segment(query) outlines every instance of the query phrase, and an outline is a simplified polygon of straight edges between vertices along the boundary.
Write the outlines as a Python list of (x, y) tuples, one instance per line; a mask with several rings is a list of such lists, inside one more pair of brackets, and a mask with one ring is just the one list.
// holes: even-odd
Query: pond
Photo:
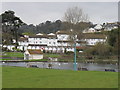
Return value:
[[(51, 64), (52, 64), (52, 68), (55, 69), (62, 69), (71, 70), (75, 70), (73, 68), (73, 64), (75, 63), (71, 62), (1, 62), (0, 65), (2, 65), (7, 66), (5, 65), (10, 66), (14, 66), (27, 67), (28, 63), (30, 65), (37, 65), (37, 67), (42, 68), (49, 68), (48, 65)], [(105, 71), (105, 69), (114, 69), (117, 73), (118, 71), (118, 65), (110, 64), (101, 64), (93, 63), (95, 64), (91, 63), (77, 63), (77, 68), (80, 68), (78, 67), (83, 68), (87, 68), (89, 72), (90, 71)]]

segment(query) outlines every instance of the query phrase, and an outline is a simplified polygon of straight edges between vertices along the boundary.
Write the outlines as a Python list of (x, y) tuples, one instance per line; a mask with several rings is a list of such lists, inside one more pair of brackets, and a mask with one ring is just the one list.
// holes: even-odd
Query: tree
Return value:
[(108, 43), (112, 46), (114, 47), (116, 43), (118, 38), (119, 38), (120, 30), (120, 28), (116, 29), (114, 29), (108, 33)]
[(77, 7), (71, 7), (73, 8), (68, 8), (64, 15), (64, 19), (67, 23), (68, 22), (75, 24), (82, 22), (88, 22), (88, 15), (86, 14), (84, 14), (83, 10), (81, 8)]
[(114, 29), (108, 33), (108, 44), (112, 46), (114, 50), (114, 54), (117, 55), (118, 55), (118, 53), (120, 50), (119, 51), (120, 47), (119, 49), (120, 44), (119, 40), (120, 42), (120, 28), (117, 29)]
[(108, 58), (112, 55), (113, 49), (111, 46), (105, 43), (102, 43), (101, 42), (97, 43), (94, 47), (88, 48), (86, 49), (84, 53), (87, 55), (85, 56), (98, 56), (100, 58), (107, 58), (108, 56)]
[[(6, 11), (0, 15), (2, 17), (2, 31), (3, 33), (8, 33), (9, 35), (13, 35), (13, 37), (9, 39), (12, 39), (15, 38), (16, 41), (16, 49), (18, 44), (18, 30), (20, 26), (23, 24), (22, 20), (18, 17), (15, 16), (15, 12), (10, 10)], [(4, 38), (3, 39), (4, 39)], [(4, 41), (4, 40), (3, 40)], [(6, 41), (7, 41), (7, 40)], [(12, 41), (12, 40), (11, 40)]]
[(83, 10), (81, 8), (75, 7), (71, 7), (73, 8), (68, 8), (64, 15), (64, 20), (69, 23), (71, 24), (69, 24), (70, 26), (69, 25), (70, 33), (69, 40), (71, 41), (72, 47), (74, 43), (74, 70), (76, 71), (77, 70), (76, 61), (76, 48), (77, 38), (79, 35), (79, 40), (83, 38), (81, 37), (82, 35), (81, 36), (82, 31), (78, 31), (76, 28), (77, 24), (81, 22), (87, 22), (88, 20), (88, 15), (83, 13)]

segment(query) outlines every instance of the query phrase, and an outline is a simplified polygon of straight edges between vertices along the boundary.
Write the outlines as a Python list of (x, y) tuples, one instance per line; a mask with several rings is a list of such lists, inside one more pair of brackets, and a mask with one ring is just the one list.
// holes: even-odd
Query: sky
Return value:
[(15, 15), (21, 18), (24, 22), (28, 24), (32, 24), (37, 25), (48, 20), (53, 21), (59, 20), (57, 19), (63, 20), (64, 13), (65, 13), (67, 9), (73, 7), (78, 6), (76, 7), (82, 8), (84, 13), (88, 14), (89, 18), (90, 18), (89, 21), (93, 22), (95, 24), (101, 24), (107, 22), (114, 22), (118, 21), (118, 2), (2, 2), (2, 9), (0, 13), (0, 14), (4, 12), (6, 10), (12, 10), (16, 13)]

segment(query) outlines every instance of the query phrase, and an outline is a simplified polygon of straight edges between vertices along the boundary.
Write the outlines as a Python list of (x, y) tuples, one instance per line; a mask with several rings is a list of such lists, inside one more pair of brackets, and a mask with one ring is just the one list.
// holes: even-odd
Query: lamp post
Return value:
[(76, 58), (76, 41), (74, 44), (74, 71), (77, 71)]
[(71, 38), (73, 39), (74, 43), (73, 48), (74, 46), (74, 71), (77, 71), (76, 58), (76, 40), (77, 36), (76, 35), (71, 28), (70, 32), (73, 34)]

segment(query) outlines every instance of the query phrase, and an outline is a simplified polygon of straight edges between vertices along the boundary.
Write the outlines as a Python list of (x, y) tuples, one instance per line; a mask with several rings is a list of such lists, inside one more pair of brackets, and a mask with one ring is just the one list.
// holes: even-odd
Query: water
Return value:
[[(23, 67), (27, 67), (28, 63), (30, 65), (36, 65), (40, 68), (49, 68), (48, 65), (48, 64), (52, 64), (53, 65), (52, 68), (55, 69), (60, 69), (73, 70), (73, 64), (75, 63), (71, 62), (8, 62), (4, 63), (6, 62), (1, 62), (0, 65), (15, 66)], [(85, 68), (86, 68), (90, 71), (104, 71), (106, 69), (116, 69), (114, 70), (118, 72), (118, 65), (108, 64), (99, 64), (95, 63), (97, 64), (93, 63), (95, 64), (91, 63), (77, 63), (77, 69), (78, 67)]]

